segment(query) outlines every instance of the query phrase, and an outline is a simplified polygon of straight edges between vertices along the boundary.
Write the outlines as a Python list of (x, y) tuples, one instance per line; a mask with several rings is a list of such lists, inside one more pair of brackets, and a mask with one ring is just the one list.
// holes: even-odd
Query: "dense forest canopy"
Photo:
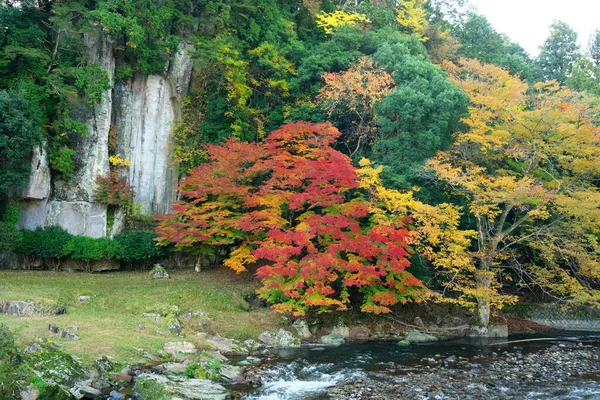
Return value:
[[(87, 57), (89, 42), (108, 40), (116, 59), (115, 80), (128, 82), (138, 74), (160, 74), (184, 42), (193, 46), (194, 71), (179, 121), (173, 127), (173, 156), (181, 178), (181, 200), (173, 215), (159, 222), (159, 243), (197, 252), (211, 252), (220, 245), (238, 245), (228, 264), (239, 270), (259, 259), (273, 264), (258, 270), (265, 284), (262, 293), (282, 310), (303, 313), (311, 307), (342, 308), (360, 291), (364, 310), (385, 313), (391, 305), (421, 296), (419, 278), (443, 300), (478, 307), (485, 324), (491, 307), (514, 301), (513, 291), (526, 286), (551, 298), (595, 304), (600, 298), (599, 194), (598, 97), (600, 93), (600, 32), (593, 34), (588, 50), (578, 48), (574, 29), (557, 20), (536, 58), (494, 28), (485, 17), (465, 8), (462, 0), (345, 1), (321, 0), (211, 0), (123, 1), (110, 0), (4, 1), (0, 5), (0, 201), (4, 211), (26, 183), (32, 148), (45, 143), (54, 179), (69, 179), (78, 166), (73, 144), (88, 131), (77, 117), (82, 108), (97, 105), (110, 85), (106, 71)], [(96, 182), (105, 189), (96, 197), (115, 207), (131, 202), (130, 187), (117, 176)], [(336, 158), (340, 169), (322, 169), (340, 197), (328, 204), (320, 203), (327, 190), (313, 187), (321, 161)], [(344, 215), (346, 226), (340, 232), (318, 230), (319, 220)], [(297, 148), (286, 148), (284, 143), (308, 132), (322, 132)], [(232, 189), (232, 194), (197, 190), (213, 184), (211, 178)], [(399, 259), (413, 261), (400, 268), (382, 248), (393, 249)], [(14, 233), (14, 219), (7, 210), (1, 224)], [(267, 210), (279, 218), (275, 224), (257, 217)], [(237, 170), (225, 183), (218, 168)], [(343, 235), (350, 235), (353, 248), (340, 248)], [(127, 188), (125, 198), (116, 198), (111, 189)], [(329, 267), (308, 273), (315, 263)], [(303, 200), (292, 206), (289, 199), (300, 196)], [(256, 227), (243, 222), (256, 217)], [(309, 125), (288, 125), (301, 119)]]

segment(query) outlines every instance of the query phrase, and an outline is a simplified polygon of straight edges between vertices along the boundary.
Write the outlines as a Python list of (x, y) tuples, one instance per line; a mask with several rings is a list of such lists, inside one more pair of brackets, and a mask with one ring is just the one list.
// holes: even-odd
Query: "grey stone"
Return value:
[(50, 303), (49, 303), (18, 301), (8, 301), (4, 302), (0, 302), (0, 313), (18, 316), (32, 316), (39, 317), (57, 314), (57, 310), (56, 306)]
[(24, 389), (19, 392), (20, 400), (37, 400), (40, 394), (40, 393), (39, 389), (32, 384), (31, 384), (26, 388)]
[[(106, 207), (103, 205), (80, 200), (72, 201), (67, 201), (53, 200), (48, 202), (47, 209), (47, 213), (46, 226), (56, 225), (61, 227), (73, 235), (81, 235), (98, 238), (106, 236)], [(93, 180), (95, 183), (95, 176)]]
[(141, 374), (136, 378), (134, 388), (134, 396), (140, 400), (155, 400), (158, 393), (163, 393), (168, 394), (166, 398), (184, 400), (227, 400), (231, 399), (230, 393), (222, 386), (209, 380), (191, 379), (175, 376), (168, 376), (152, 374)]
[(153, 268), (152, 269), (149, 273), (152, 279), (170, 279), (170, 277), (165, 269), (159, 264), (154, 264)]
[(420, 332), (408, 332), (406, 335), (405, 340), (409, 341), (411, 343), (416, 343), (433, 342), (438, 341), (438, 338), (432, 335), (426, 333)]
[(231, 383), (236, 383), (243, 382), (244, 378), (243, 375), (245, 371), (243, 367), (230, 365), (223, 365), (220, 370), (222, 377)]
[(89, 301), (92, 298), (89, 296), (79, 296), (78, 299), (79, 302), (81, 303)]
[(94, 363), (96, 369), (100, 375), (104, 375), (106, 373), (113, 370), (113, 363), (105, 356), (102, 357), (97, 359), (96, 359)]
[(51, 324), (48, 326), (48, 330), (55, 334), (60, 336), (61, 338), (73, 340), (79, 340), (80, 338), (78, 335), (73, 332), (69, 330), (60, 328), (57, 326)]
[(421, 328), (425, 327), (425, 325), (421, 318), (417, 316), (417, 317), (414, 318), (414, 324), (419, 327)]
[(21, 229), (33, 230), (39, 227), (46, 227), (47, 206), (48, 200), (44, 199), (42, 200), (24, 200), (20, 202), (21, 208), (21, 218), (18, 225)]
[(126, 397), (122, 394), (116, 391), (111, 391), (109, 394), (109, 399), (116, 400), (124, 400), (125, 398)]
[(206, 316), (204, 312), (200, 310), (196, 310), (185, 314), (182, 316), (180, 317), (183, 319), (190, 320), (194, 318), (197, 318), (201, 320), (209, 320), (208, 316)]
[(224, 338), (219, 335), (209, 335), (205, 333), (201, 332), (196, 335), (213, 349), (221, 352), (228, 353), (233, 353), (235, 352), (234, 348), (236, 344), (233, 339)]
[(348, 339), (358, 341), (362, 341), (367, 340), (370, 336), (370, 331), (368, 328), (364, 327), (356, 327), (350, 329), (349, 335)]
[(350, 337), (350, 331), (349, 327), (344, 324), (340, 322), (335, 326), (331, 329), (330, 334), (336, 334), (341, 336), (346, 339)]
[(269, 346), (276, 347), (300, 347), (300, 341), (292, 335), (292, 333), (283, 329), (279, 329), (277, 335), (269, 331), (265, 331), (258, 336), (258, 340), (264, 343)]
[(102, 392), (94, 388), (89, 386), (81, 385), (77, 384), (69, 390), (69, 391), (74, 398), (78, 400), (85, 398), (85, 399), (89, 399), (98, 400), (103, 398)]
[(181, 375), (186, 373), (187, 368), (190, 363), (189, 360), (185, 360), (185, 361), (180, 363), (174, 362), (167, 363), (161, 364), (156, 367), (157, 370), (165, 374), (177, 374)]
[(304, 339), (308, 339), (312, 337), (312, 334), (309, 329), (307, 321), (304, 319), (297, 319), (292, 325), (294, 329), (295, 329), (297, 333), (299, 338)]
[(164, 344), (163, 349), (167, 354), (174, 356), (189, 355), (197, 353), (197, 348), (192, 343), (188, 342), (170, 342)]
[(343, 336), (339, 334), (330, 334), (321, 337), (320, 342), (325, 345), (333, 346), (337, 346), (341, 345), (345, 343), (345, 340)]

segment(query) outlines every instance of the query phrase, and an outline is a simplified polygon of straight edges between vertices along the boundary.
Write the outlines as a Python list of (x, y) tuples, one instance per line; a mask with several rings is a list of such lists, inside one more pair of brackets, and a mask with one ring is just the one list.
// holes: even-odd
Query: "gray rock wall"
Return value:
[(123, 225), (118, 223), (108, 232), (108, 217), (106, 207), (94, 201), (95, 183), (97, 175), (106, 175), (109, 169), (109, 136), (112, 125), (117, 129), (118, 147), (121, 157), (129, 159), (133, 164), (123, 173), (128, 175), (130, 183), (135, 186), (136, 195), (134, 201), (142, 204), (142, 208), (148, 213), (163, 214), (170, 211), (170, 203), (175, 199), (177, 182), (177, 168), (171, 161), (171, 136), (173, 123), (179, 118), (181, 103), (187, 91), (191, 76), (192, 64), (187, 45), (181, 45), (172, 62), (167, 64), (163, 75), (136, 75), (130, 83), (115, 82), (114, 75), (116, 65), (112, 41), (101, 34), (85, 34), (84, 40), (88, 48), (88, 58), (91, 63), (99, 63), (108, 74), (111, 88), (104, 92), (100, 103), (92, 106), (81, 105), (73, 112), (77, 119), (86, 122), (89, 134), (80, 136), (75, 149), (75, 176), (67, 181), (57, 179), (52, 181), (45, 147), (34, 149), (32, 163), (32, 172), (29, 183), (23, 194), (21, 228), (28, 229), (56, 225), (63, 227), (72, 234), (100, 237), (116, 234)]

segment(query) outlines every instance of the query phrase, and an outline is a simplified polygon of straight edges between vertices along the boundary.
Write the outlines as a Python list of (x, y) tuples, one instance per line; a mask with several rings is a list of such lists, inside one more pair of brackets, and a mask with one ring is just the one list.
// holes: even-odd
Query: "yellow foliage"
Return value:
[(424, 0), (403, 0), (400, 6), (397, 10), (397, 15), (396, 19), (399, 25), (409, 32), (414, 34), (422, 41), (427, 41), (428, 39), (424, 34), (428, 27), (427, 14), (424, 8)]
[(321, 12), (316, 15), (316, 20), (317, 26), (323, 28), (326, 34), (332, 34), (334, 30), (340, 27), (348, 25), (355, 25), (360, 22), (371, 23), (364, 14), (356, 13), (350, 13), (340, 10), (338, 10), (332, 13)]
[(233, 251), (228, 258), (224, 261), (224, 265), (230, 268), (239, 273), (246, 271), (246, 265), (251, 264), (257, 261), (256, 257), (253, 256), (250, 248), (248, 243), (243, 243), (240, 247)]
[(109, 157), (109, 162), (111, 166), (120, 167), (128, 167), (132, 165), (132, 163), (127, 159), (122, 159), (120, 153)]

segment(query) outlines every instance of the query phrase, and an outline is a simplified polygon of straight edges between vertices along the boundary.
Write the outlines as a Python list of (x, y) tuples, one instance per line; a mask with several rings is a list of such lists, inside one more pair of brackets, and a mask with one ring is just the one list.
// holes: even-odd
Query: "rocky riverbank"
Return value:
[(588, 343), (583, 341), (556, 344), (535, 352), (529, 347), (525, 352), (519, 343), (507, 349), (503, 346), (491, 346), (489, 354), (470, 357), (443, 354), (439, 354), (423, 358), (411, 365), (389, 365), (384, 371), (368, 373), (363, 378), (348, 382), (329, 390), (330, 399), (505, 399), (568, 399), (595, 399), (600, 397), (600, 342)]

